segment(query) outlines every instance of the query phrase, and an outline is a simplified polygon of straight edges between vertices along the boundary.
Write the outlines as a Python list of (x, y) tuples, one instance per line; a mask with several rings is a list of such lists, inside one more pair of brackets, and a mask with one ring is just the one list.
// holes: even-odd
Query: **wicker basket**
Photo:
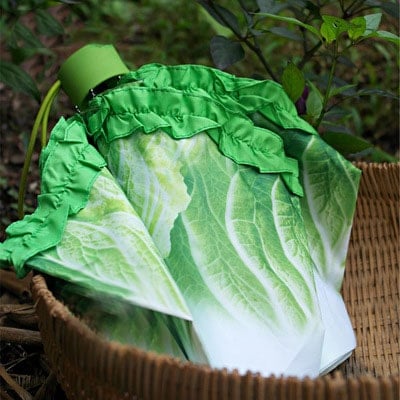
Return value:
[(38, 275), (33, 278), (33, 293), (36, 300), (44, 348), (58, 379), (69, 399), (113, 400), (118, 399), (147, 400), (295, 400), (362, 400), (399, 400), (399, 262), (398, 241), (400, 164), (369, 164), (363, 163), (358, 165), (363, 173), (349, 251), (343, 294), (357, 337), (358, 345), (352, 356), (331, 374), (315, 379), (306, 379), (267, 377), (251, 373), (241, 375), (234, 371), (219, 370), (190, 363), (184, 363), (170, 357), (147, 353), (133, 347), (103, 340), (72, 314), (50, 292), (43, 277)]

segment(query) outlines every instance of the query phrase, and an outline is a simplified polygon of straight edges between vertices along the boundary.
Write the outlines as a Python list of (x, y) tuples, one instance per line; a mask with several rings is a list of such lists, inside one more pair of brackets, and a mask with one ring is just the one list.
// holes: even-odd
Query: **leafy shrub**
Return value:
[[(132, 69), (149, 61), (169, 64), (190, 63), (211, 64), (207, 43), (211, 36), (211, 55), (217, 67), (241, 75), (274, 79), (283, 85), (305, 119), (315, 126), (326, 141), (348, 156), (355, 154), (379, 161), (392, 161), (398, 147), (398, 120), (392, 110), (398, 109), (398, 56), (399, 38), (393, 33), (398, 31), (399, 5), (395, 0), (384, 1), (372, 0), (289, 0), (285, 1), (263, 0), (200, 0), (196, 1), (176, 0), (149, 0), (145, 2), (130, 0), (117, 0), (110, 2), (64, 0), (58, 2), (46, 0), (0, 0), (1, 22), (0, 26), (1, 42), (7, 56), (0, 61), (0, 80), (17, 91), (22, 91), (40, 101), (37, 78), (27, 73), (20, 65), (39, 53), (51, 60), (55, 57), (48, 39), (57, 37), (70, 42), (110, 42), (115, 44)], [(51, 6), (62, 3), (69, 8), (70, 20), (64, 26), (53, 17)], [(371, 144), (381, 145), (385, 151), (379, 149)]]
[(144, 1), (126, 0), (118, 0), (107, 2), (100, 2), (96, 0), (86, 0), (72, 6), (71, 11), (85, 24), (79, 31), (70, 32), (74, 40), (89, 42), (114, 43), (127, 63), (134, 68), (146, 63), (155, 62), (169, 64), (195, 63), (202, 64), (211, 64), (208, 48), (208, 42), (210, 27), (209, 21), (205, 20), (199, 11), (199, 7), (196, 1), (178, 0), (148, 0)]
[[(262, 0), (238, 0), (234, 2), (207, 0), (197, 0), (225, 30), (211, 39), (210, 49), (215, 65), (220, 68), (225, 69), (243, 60), (245, 56), (252, 52), (251, 66), (257, 58), (262, 69), (261, 74), (281, 83), (303, 117), (317, 129), (326, 141), (348, 156), (355, 153), (369, 154), (371, 158), (381, 161), (391, 161), (396, 159), (381, 150), (371, 148), (371, 143), (361, 136), (363, 132), (362, 118), (371, 118), (377, 111), (376, 105), (384, 102), (375, 96), (385, 97), (388, 103), (397, 105), (398, 96), (386, 88), (398, 86), (396, 56), (400, 42), (399, 37), (390, 31), (382, 30), (382, 14), (386, 15), (384, 25), (393, 31), (399, 16), (399, 3), (392, 1), (357, 0), (323, 1), (290, 0), (286, 1)], [(385, 56), (389, 70), (382, 70), (382, 66), (375, 64), (371, 56), (378, 60)], [(361, 99), (365, 96), (369, 96), (369, 109)], [(381, 113), (391, 113), (390, 109), (384, 108)], [(387, 78), (378, 80), (377, 74)], [(382, 116), (386, 124), (388, 115)], [(372, 118), (370, 123), (375, 124), (377, 120)], [(397, 133), (394, 125), (393, 134)], [(358, 108), (355, 104), (364, 105)]]
[[(64, 35), (64, 28), (52, 15), (49, 11), (49, 7), (55, 3), (47, 0), (24, 0), (20, 1), (8, 0), (0, 0), (0, 9), (1, 13), (0, 26), (0, 32), (1, 40), (9, 57), (7, 60), (0, 60), (0, 81), (5, 83), (15, 90), (23, 92), (33, 97), (40, 102), (40, 93), (36, 83), (32, 77), (21, 67), (22, 63), (36, 55), (41, 54), (52, 57), (54, 55), (50, 48), (43, 43), (41, 37), (54, 37)], [(65, 0), (61, 3), (71, 3), (71, 1)], [(34, 15), (34, 20), (26, 17)]]

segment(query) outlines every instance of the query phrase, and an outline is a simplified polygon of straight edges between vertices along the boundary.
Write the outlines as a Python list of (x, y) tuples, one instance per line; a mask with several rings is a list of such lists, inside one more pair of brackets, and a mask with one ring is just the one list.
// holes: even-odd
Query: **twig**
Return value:
[(327, 110), (327, 106), (330, 96), (331, 89), (334, 75), (336, 68), (338, 55), (338, 46), (337, 39), (334, 44), (334, 48), (333, 59), (328, 79), (327, 87), (325, 93), (323, 101), (322, 110), (318, 119), (314, 127), (317, 129), (321, 123), (325, 114)]
[(30, 284), (32, 277), (31, 273), (26, 277), (22, 279), (18, 279), (13, 271), (0, 270), (0, 285), (14, 294), (26, 300), (31, 298)]
[(356, 3), (359, 3), (359, 0), (354, 0), (347, 8), (343, 10), (343, 15), (345, 16), (350, 14), (351, 13), (351, 9), (355, 7), (355, 6), (359, 4)]
[(0, 340), (6, 342), (21, 344), (23, 345), (42, 346), (42, 342), (41, 337), (39, 332), (37, 331), (22, 329), (1, 326), (0, 329)]
[(6, 315), (12, 313), (27, 314), (36, 313), (32, 304), (0, 304), (0, 316)]
[(0, 366), (0, 376), (14, 392), (18, 395), (21, 400), (32, 400), (32, 398), (31, 394), (24, 389), (24, 388), (17, 384), (7, 372), (5, 368), (1, 365)]
[(254, 44), (250, 42), (247, 38), (242, 38), (242, 39), (251, 50), (255, 53), (266, 70), (270, 76), (274, 81), (278, 82), (278, 79), (272, 70), (257, 42), (256, 38), (254, 38)]
[(7, 316), (11, 320), (25, 327), (36, 327), (38, 324), (38, 318), (35, 312), (35, 310), (32, 304), (18, 305), (20, 304), (0, 304), (0, 317)]

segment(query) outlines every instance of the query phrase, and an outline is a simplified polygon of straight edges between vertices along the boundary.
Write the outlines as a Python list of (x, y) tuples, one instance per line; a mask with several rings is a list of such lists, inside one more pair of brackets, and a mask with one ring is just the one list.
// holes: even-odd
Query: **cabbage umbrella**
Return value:
[(52, 132), (49, 143), (41, 154), (42, 191), (36, 211), (8, 228), (8, 239), (0, 246), (0, 263), (4, 266), (12, 264), (20, 277), (32, 268), (89, 290), (93, 296), (116, 299), (132, 308), (122, 315), (97, 320), (97, 329), (108, 337), (215, 367), (298, 376), (314, 376), (327, 372), (349, 356), (355, 345), (354, 335), (340, 292), (360, 173), (355, 167), (325, 143), (311, 126), (298, 116), (294, 105), (278, 83), (237, 77), (212, 68), (196, 65), (167, 66), (156, 64), (145, 65), (135, 71), (127, 71), (112, 46), (88, 45), (72, 55), (62, 66), (59, 76), (62, 86), (80, 111), (68, 120), (61, 119)]

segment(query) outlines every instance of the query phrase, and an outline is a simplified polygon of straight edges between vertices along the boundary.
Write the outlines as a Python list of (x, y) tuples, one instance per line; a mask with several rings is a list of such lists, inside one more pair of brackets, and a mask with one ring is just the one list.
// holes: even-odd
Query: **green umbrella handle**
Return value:
[(81, 106), (90, 91), (104, 82), (112, 78), (129, 72), (128, 68), (124, 64), (114, 46), (110, 45), (89, 44), (83, 47), (71, 55), (61, 66), (58, 76), (61, 82), (62, 87), (75, 106)]
[(53, 102), (59, 91), (61, 82), (58, 79), (51, 87), (45, 97), (41, 105), (35, 120), (31, 133), (22, 171), (19, 188), (18, 201), (18, 215), (21, 220), (24, 215), (24, 205), (28, 174), (36, 140), (40, 126), (42, 126), (41, 144), (42, 148), (45, 147), (47, 140), (47, 130), (49, 113)]

